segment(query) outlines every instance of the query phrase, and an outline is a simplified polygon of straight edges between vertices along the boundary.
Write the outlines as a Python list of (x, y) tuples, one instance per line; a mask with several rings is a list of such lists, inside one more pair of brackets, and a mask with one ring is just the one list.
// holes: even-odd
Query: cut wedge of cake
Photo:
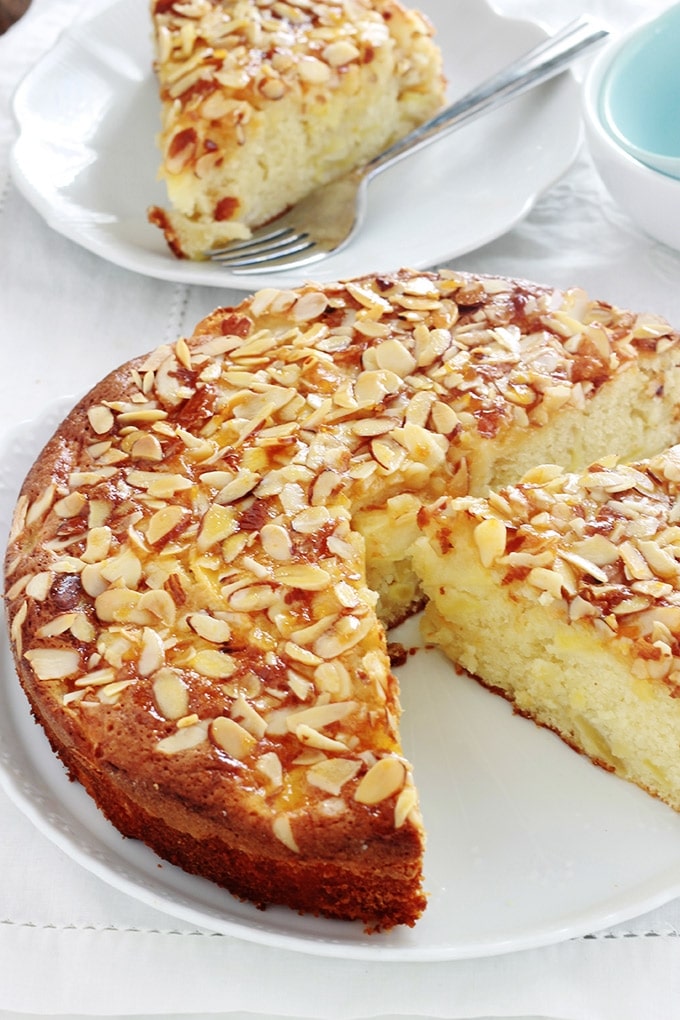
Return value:
[(679, 439), (680, 339), (660, 318), (617, 310), (576, 290), (563, 292), (521, 281), (451, 272), (404, 272), (291, 290), (263, 289), (234, 308), (218, 308), (187, 337), (132, 360), (97, 384), (70, 413), (37, 459), (21, 490), (6, 556), (6, 604), (17, 671), (35, 714), (67, 767), (122, 832), (145, 841), (161, 856), (255, 902), (361, 921), (372, 931), (415, 922), (426, 904), (422, 883), (424, 833), (412, 771), (399, 742), (399, 689), (388, 658), (386, 629), (424, 602), (409, 551), (431, 504), (445, 495), (478, 494), (547, 459), (591, 460), (613, 448), (627, 458)]
[(510, 699), (517, 711), (556, 731), (566, 742), (600, 764), (680, 810), (680, 464), (680, 447), (675, 446), (647, 461), (625, 466), (612, 457), (599, 460), (579, 475), (548, 465), (534, 469), (520, 482), (479, 499), (444, 500), (420, 516), (425, 535), (416, 544), (415, 563), (429, 600), (424, 619), (424, 634), (458, 664)]
[(267, 222), (315, 188), (359, 166), (432, 115), (444, 104), (444, 85), (441, 56), (432, 38), (432, 27), (424, 17), (395, 0), (271, 0), (152, 0), (151, 7), (162, 112), (159, 142), (162, 154), (161, 176), (167, 188), (169, 208), (152, 207), (149, 219), (162, 228), (174, 254), (198, 260), (215, 247), (250, 236), (251, 228)]

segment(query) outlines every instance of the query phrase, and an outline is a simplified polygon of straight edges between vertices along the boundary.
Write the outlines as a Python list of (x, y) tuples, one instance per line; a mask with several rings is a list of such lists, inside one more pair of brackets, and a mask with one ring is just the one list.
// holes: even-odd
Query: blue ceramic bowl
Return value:
[[(583, 108), (586, 136), (595, 165), (603, 181), (614, 198), (645, 233), (680, 251), (680, 4), (676, 4), (658, 17), (612, 39), (599, 51), (589, 68), (583, 88)], [(660, 98), (651, 100), (652, 93)]]
[(600, 102), (602, 121), (618, 142), (640, 161), (663, 172), (680, 177), (680, 4), (676, 4), (660, 15), (636, 29), (626, 38), (611, 61), (602, 81)]

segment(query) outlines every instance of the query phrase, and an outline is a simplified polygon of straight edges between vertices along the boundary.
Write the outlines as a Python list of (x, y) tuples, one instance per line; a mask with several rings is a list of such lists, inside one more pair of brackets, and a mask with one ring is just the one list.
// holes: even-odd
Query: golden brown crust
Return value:
[[(365, 922), (369, 933), (388, 929), (400, 924), (411, 926), (426, 904), (420, 889), (420, 836), (412, 829), (395, 852), (393, 827), (385, 825), (383, 854), (374, 829), (367, 836), (372, 841), (371, 866), (380, 872), (380, 881), (370, 881), (366, 888), (366, 870), (362, 862), (342, 861), (343, 841), (336, 849), (341, 859), (328, 855), (333, 843), (321, 846), (319, 855), (310, 854), (302, 860), (262, 855), (262, 846), (247, 825), (235, 829), (228, 841), (224, 825), (217, 834), (195, 831), (197, 820), (202, 831), (201, 820), (188, 813), (184, 804), (175, 803), (177, 818), (173, 820), (172, 797), (156, 797), (157, 803), (147, 802), (136, 789), (133, 797), (125, 777), (116, 770), (93, 762), (67, 740), (58, 743), (56, 729), (45, 726), (54, 748), (73, 778), (81, 783), (111, 823), (123, 834), (147, 844), (169, 862), (192, 874), (211, 880), (240, 899), (250, 901), (262, 909), (277, 903), (308, 914)], [(271, 842), (268, 833), (261, 833), (264, 846)]]
[[(36, 462), (21, 490), (6, 559), (6, 598), (18, 674), (38, 717), (70, 769), (123, 832), (143, 838), (161, 854), (259, 903), (278, 902), (379, 927), (413, 923), (425, 905), (420, 883), (423, 832), (410, 768), (398, 743), (399, 700), (381, 619), (409, 610), (413, 594), (400, 574), (393, 606), (384, 613), (366, 579), (366, 560), (405, 561), (419, 510), (444, 492), (478, 492), (506, 469), (517, 444), (543, 435), (546, 452), (560, 441), (561, 427), (634, 378), (662, 427), (671, 430), (678, 393), (660, 391), (660, 372), (673, 385), (679, 338), (660, 320), (619, 311), (575, 291), (562, 294), (524, 282), (456, 273), (404, 272), (288, 291), (262, 290), (235, 308), (213, 311), (188, 338), (134, 360), (105, 378), (72, 411)], [(634, 424), (627, 439), (633, 446), (644, 439)]]

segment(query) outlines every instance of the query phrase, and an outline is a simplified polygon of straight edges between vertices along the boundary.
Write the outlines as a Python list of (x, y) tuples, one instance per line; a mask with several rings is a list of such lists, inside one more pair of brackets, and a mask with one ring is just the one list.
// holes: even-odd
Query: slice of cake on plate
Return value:
[(251, 228), (269, 221), (312, 190), (362, 164), (435, 113), (444, 103), (444, 84), (441, 55), (434, 42), (431, 24), (421, 15), (393, 0), (153, 0), (151, 7), (162, 114), (159, 142), (162, 155), (161, 176), (167, 188), (168, 209), (153, 207), (148, 215), (163, 231), (175, 255), (199, 260), (214, 247), (250, 236)]
[(420, 517), (425, 536), (416, 543), (415, 562), (429, 600), (424, 619), (424, 633), (457, 663), (510, 700), (517, 711), (556, 731), (566, 742), (600, 764), (680, 810), (680, 458), (680, 447), (675, 446), (647, 461), (625, 466), (614, 457), (601, 459), (579, 475), (546, 465), (529, 472), (519, 484), (500, 489), (486, 498), (443, 501)]

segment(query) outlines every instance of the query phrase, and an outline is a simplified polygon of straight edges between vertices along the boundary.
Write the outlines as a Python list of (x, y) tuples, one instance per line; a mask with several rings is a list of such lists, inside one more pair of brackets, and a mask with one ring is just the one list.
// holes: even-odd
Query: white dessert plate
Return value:
[[(3, 627), (0, 650), (0, 780), (11, 797), (44, 834), (80, 864), (112, 886), (186, 924), (263, 944), (325, 956), (372, 960), (430, 961), (487, 956), (553, 943), (623, 922), (680, 894), (680, 816), (636, 788), (599, 769), (567, 747), (555, 735), (514, 714), (507, 702), (461, 675), (437, 651), (418, 649), (399, 670), (404, 710), (402, 731), (405, 750), (414, 763), (429, 838), (424, 868), (430, 905), (416, 927), (368, 937), (360, 925), (302, 916), (283, 908), (258, 909), (160, 860), (147, 847), (119, 835), (79, 785), (71, 782), (32, 718), (16, 677)], [(15, 429), (0, 454), (0, 526), (5, 536), (17, 492), (28, 467), (70, 404), (62, 401), (41, 419)], [(417, 645), (417, 621), (412, 621), (393, 636), (409, 647)]]
[[(526, 215), (540, 194), (564, 173), (576, 155), (581, 135), (579, 89), (569, 72), (411, 157), (378, 177), (370, 186), (368, 217), (357, 237), (342, 251), (321, 262), (293, 271), (238, 275), (214, 263), (177, 260), (168, 250), (161, 231), (147, 222), (146, 211), (151, 204), (165, 205), (165, 187), (157, 181), (159, 155), (154, 142), (161, 120), (154, 76), (147, 5), (136, 0), (102, 1), (68, 29), (24, 79), (14, 96), (14, 110), (20, 131), (10, 160), (15, 183), (51, 227), (80, 245), (119, 266), (164, 280), (250, 290), (265, 286), (293, 286), (313, 276), (319, 283), (370, 272), (435, 266), (474, 249), (500, 236)], [(437, 38), (444, 52), (450, 99), (459, 96), (545, 37), (538, 24), (501, 17), (483, 0), (420, 0), (419, 5), (437, 27)]]

